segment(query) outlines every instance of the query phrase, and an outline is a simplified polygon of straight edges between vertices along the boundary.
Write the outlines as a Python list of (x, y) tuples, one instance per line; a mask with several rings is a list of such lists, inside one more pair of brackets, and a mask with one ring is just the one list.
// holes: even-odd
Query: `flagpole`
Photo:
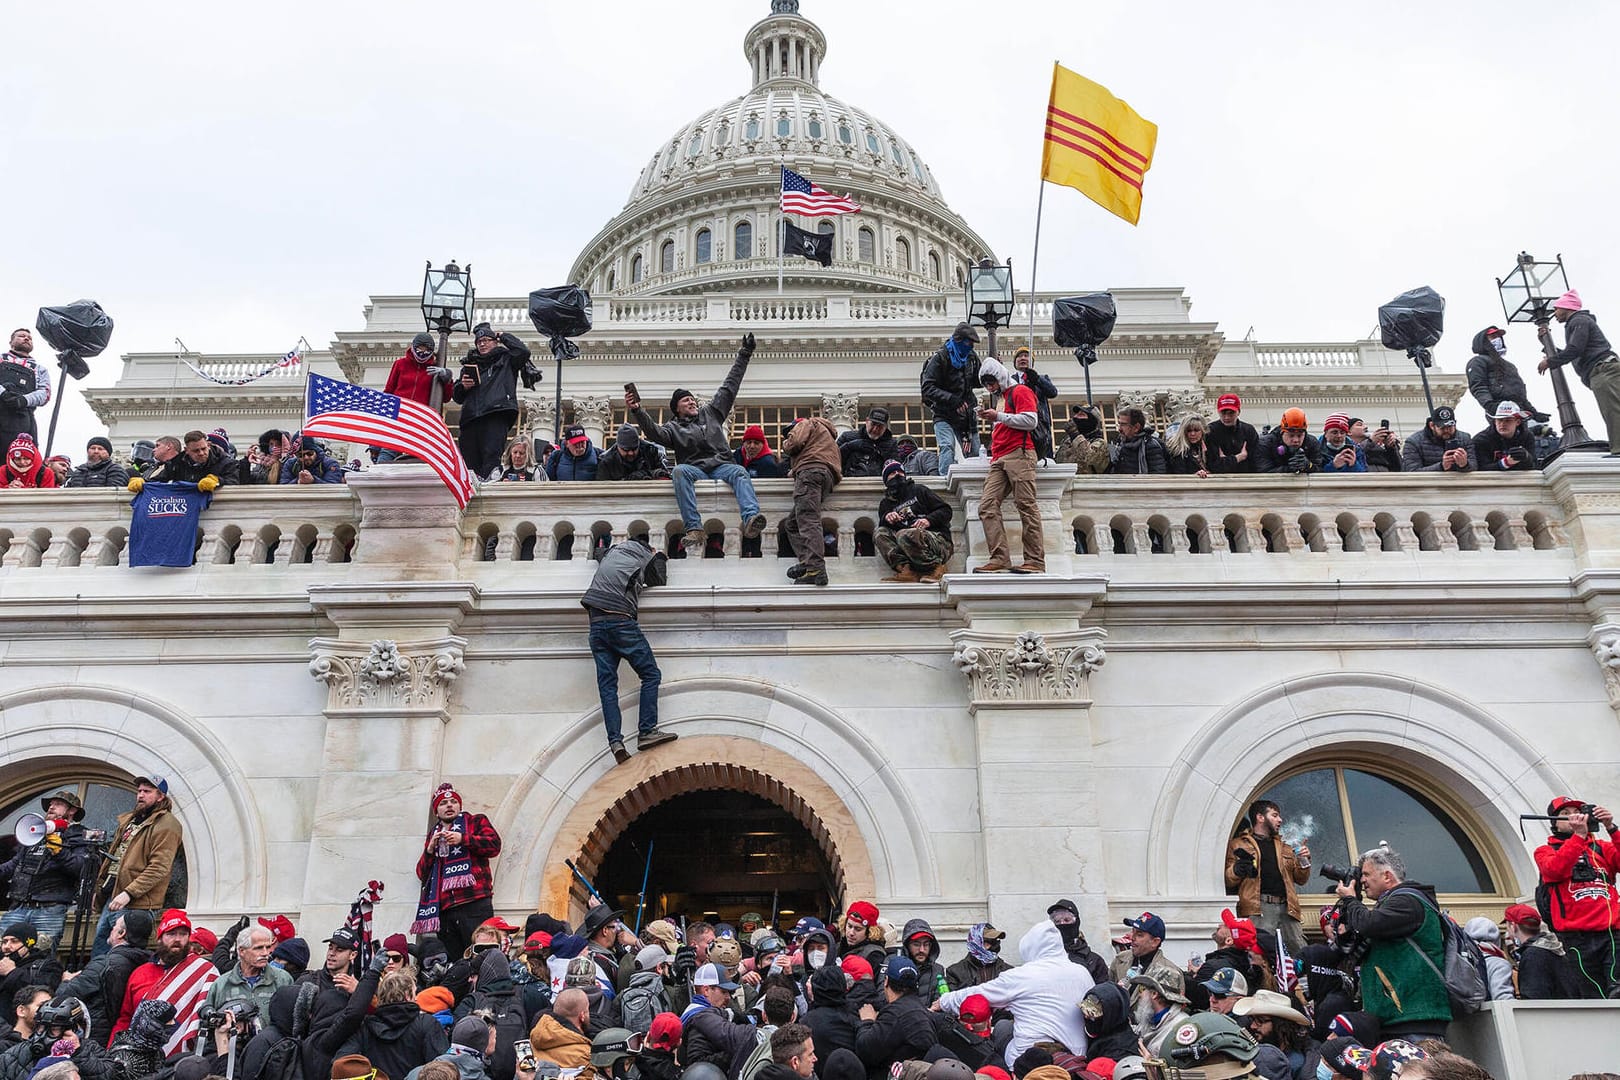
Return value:
[(782, 195), (785, 191), (785, 156), (779, 162), (779, 199), (778, 251), (779, 263), (778, 286), (778, 296), (782, 297), (784, 286), (786, 209), (782, 204)]
[(1037, 219), (1032, 256), (1032, 270), (1029, 305), (1029, 338), (1027, 343), (1033, 358), (1035, 339), (1035, 301), (1036, 277), (1038, 265), (1039, 239), (1043, 212), (1045, 180), (1043, 175), (1040, 185), (1037, 208)]

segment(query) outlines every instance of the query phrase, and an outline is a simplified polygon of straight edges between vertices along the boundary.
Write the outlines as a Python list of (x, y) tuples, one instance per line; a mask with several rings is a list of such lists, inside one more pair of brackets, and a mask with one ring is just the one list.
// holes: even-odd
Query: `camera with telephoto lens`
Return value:
[(1359, 880), (1359, 869), (1354, 867), (1348, 868), (1329, 863), (1319, 867), (1319, 876), (1325, 879), (1336, 881), (1345, 885), (1355, 885)]
[(216, 1007), (205, 1005), (199, 1008), (197, 1015), (200, 1029), (205, 1033), (212, 1033), (225, 1023), (228, 1016), (234, 1015), (236, 1023), (239, 1027), (247, 1025), (257, 1018), (259, 1010), (257, 1004), (248, 999), (239, 998), (227, 1001)]

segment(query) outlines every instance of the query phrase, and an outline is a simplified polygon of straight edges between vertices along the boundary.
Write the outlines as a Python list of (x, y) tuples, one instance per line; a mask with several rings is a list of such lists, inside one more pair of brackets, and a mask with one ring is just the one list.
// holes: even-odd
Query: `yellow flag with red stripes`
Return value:
[(1055, 64), (1046, 122), (1042, 170), (1042, 180), (1077, 189), (1099, 205), (1134, 225), (1139, 220), (1144, 176), (1151, 166), (1157, 135), (1157, 125), (1141, 117), (1131, 106), (1097, 83)]

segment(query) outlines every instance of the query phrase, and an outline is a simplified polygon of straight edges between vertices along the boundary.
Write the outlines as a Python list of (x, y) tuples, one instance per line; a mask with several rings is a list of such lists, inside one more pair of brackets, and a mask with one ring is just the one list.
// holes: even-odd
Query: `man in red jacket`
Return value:
[[(1548, 815), (1555, 820), (1549, 841), (1537, 849), (1535, 857), (1551, 916), (1551, 927), (1570, 951), (1583, 998), (1603, 999), (1620, 983), (1615, 944), (1616, 935), (1620, 932), (1620, 897), (1615, 884), (1620, 874), (1620, 851), (1613, 839), (1615, 828), (1613, 813), (1604, 807), (1592, 807), (1590, 814), (1580, 799), (1560, 795), (1549, 804)], [(1607, 842), (1592, 834), (1592, 821), (1600, 822), (1611, 834)]]
[(499, 855), (503, 842), (486, 815), (464, 813), (461, 797), (448, 782), (440, 785), (430, 801), (435, 823), (429, 830), (415, 871), (422, 882), (421, 903), (411, 932), (419, 934), (436, 933), (452, 962), (463, 958), (477, 926), (493, 916), (491, 859)]
[[(1022, 574), (1045, 573), (1044, 537), (1037, 499), (1036, 470), (1037, 455), (1033, 435), (1039, 421), (1037, 397), (1030, 387), (1014, 382), (1010, 373), (993, 356), (981, 362), (979, 373), (983, 387), (991, 393), (991, 404), (977, 410), (978, 418), (993, 422), (990, 450), (990, 465), (978, 511), (989, 551), (989, 560), (974, 569), (973, 573), (996, 573), (1009, 571)], [(1002, 518), (1002, 502), (1010, 493), (1022, 523), (1023, 563), (1017, 566), (1012, 565)]]
[[(429, 333), (422, 332), (415, 335), (407, 352), (394, 362), (384, 387), (385, 392), (435, 409), (440, 402), (433, 399), (436, 386), (448, 386), (453, 380), (452, 372), (441, 364), (433, 338)], [(378, 463), (391, 462), (405, 455), (393, 450), (382, 449), (378, 456)], [(442, 388), (438, 396), (442, 402)]]

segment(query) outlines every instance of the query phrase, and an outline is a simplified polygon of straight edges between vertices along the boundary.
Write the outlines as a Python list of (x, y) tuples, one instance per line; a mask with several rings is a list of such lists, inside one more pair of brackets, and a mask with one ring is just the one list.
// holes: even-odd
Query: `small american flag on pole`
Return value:
[(781, 208), (783, 212), (805, 215), (833, 215), (859, 212), (862, 208), (847, 197), (834, 196), (790, 169), (782, 167)]
[(305, 418), (301, 434), (356, 441), (413, 455), (432, 467), (463, 509), (473, 494), (472, 479), (446, 425), (436, 412), (419, 403), (310, 372), (308, 376)]

